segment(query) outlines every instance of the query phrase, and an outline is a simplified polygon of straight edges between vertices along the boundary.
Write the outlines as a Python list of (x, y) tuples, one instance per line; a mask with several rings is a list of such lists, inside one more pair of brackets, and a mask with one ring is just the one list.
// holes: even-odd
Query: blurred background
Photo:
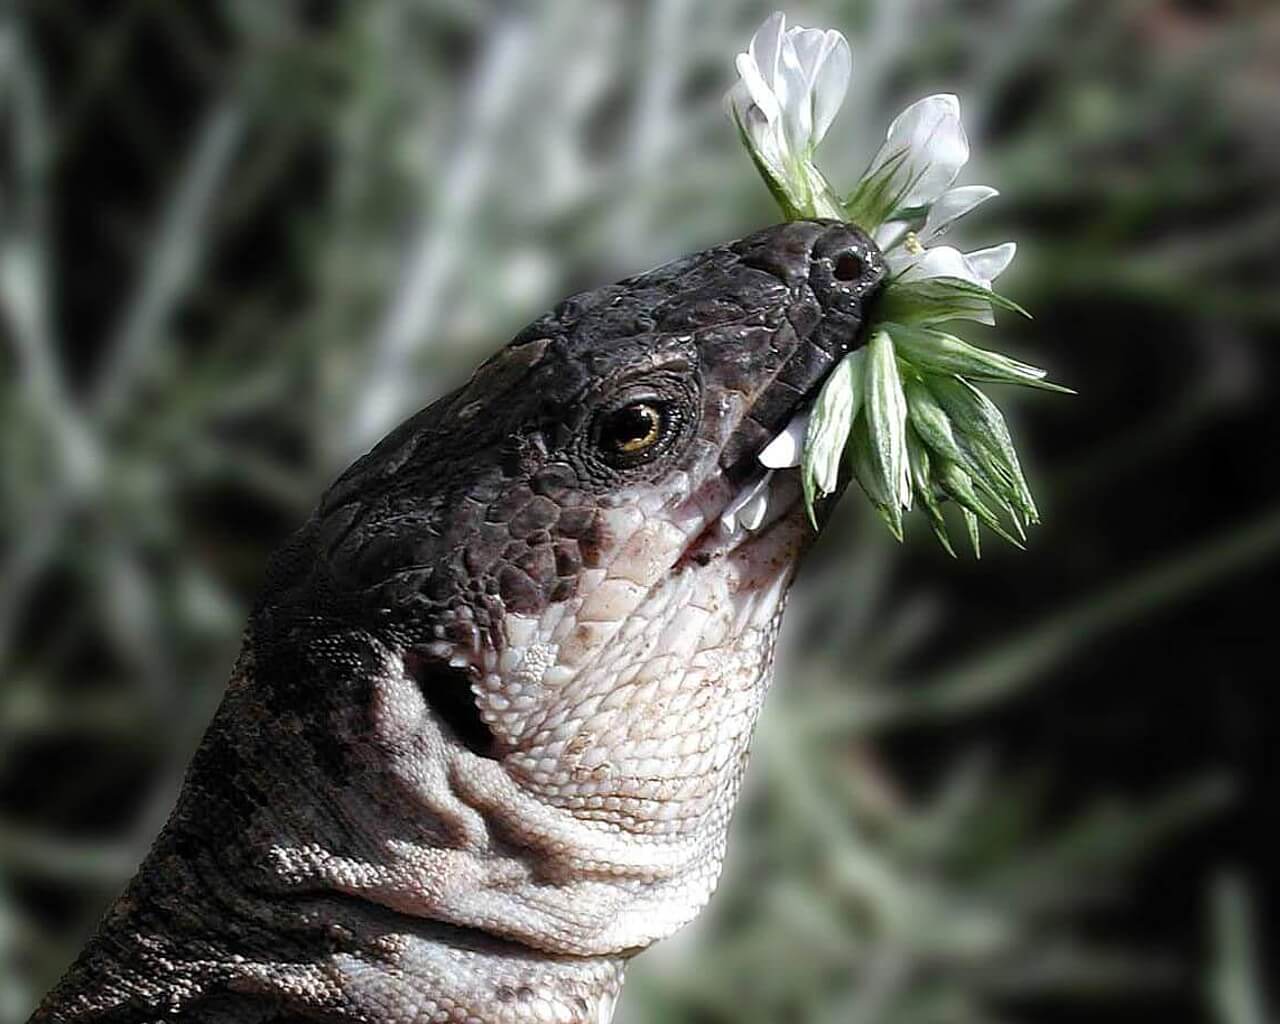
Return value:
[[(946, 558), (919, 522), (899, 548), (857, 498), (849, 499), (798, 588), (720, 893), (697, 925), (634, 962), (620, 1021), (929, 1023), (1153, 1021), (1261, 1024), (1275, 958), (1264, 756), (1276, 671), (1274, 582), (1280, 562), (1280, 13), (1274, 4), (1199, 0), (817, 0), (786, 8), (795, 23), (839, 27), (855, 42), (855, 87), (820, 156), (829, 178), (850, 186), (896, 111), (929, 91), (958, 92), (976, 155), (963, 181), (995, 183), (1005, 194), (966, 225), (973, 245), (1017, 239), (1021, 255), (1001, 287), (1037, 317), (1001, 327), (997, 347), (1046, 367), (1079, 398), (1001, 392), (1047, 522), (1022, 554), (989, 540), (982, 560)], [(18, 1024), (70, 960), (163, 821), (184, 766), (221, 693), (268, 552), (302, 520), (334, 474), (405, 414), (428, 403), (557, 298), (769, 224), (778, 215), (719, 108), (734, 58), (773, 3), (571, 0), (535, 4), (439, 0), (0, 1), (0, 1024)]]

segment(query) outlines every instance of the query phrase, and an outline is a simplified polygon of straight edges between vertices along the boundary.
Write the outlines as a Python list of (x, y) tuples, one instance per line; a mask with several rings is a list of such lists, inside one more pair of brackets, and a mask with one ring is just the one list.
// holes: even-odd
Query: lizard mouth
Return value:
[[(864, 305), (876, 294), (883, 276), (883, 258), (873, 242), (845, 224), (830, 224), (808, 244), (808, 285), (822, 306), (822, 317), (800, 350), (792, 355), (756, 392), (751, 416), (757, 426), (771, 423), (776, 431), (749, 457), (735, 450), (734, 467), (749, 459), (746, 481), (726, 495), (723, 483), (719, 488), (720, 506), (701, 505), (704, 513), (709, 512), (704, 528), (689, 544), (678, 565), (705, 564), (732, 551), (769, 550), (772, 564), (779, 568), (778, 554), (784, 549), (797, 557), (818, 532), (819, 522), (806, 523), (800, 469), (809, 413), (826, 379), (844, 357), (863, 343)], [(799, 392), (801, 397), (784, 420), (779, 418), (787, 398)], [(850, 277), (840, 269), (845, 262), (873, 272)], [(785, 532), (789, 543), (764, 543), (764, 538)], [(830, 362), (823, 368), (812, 356), (819, 349)], [(777, 530), (781, 524), (795, 524), (799, 529)], [(766, 258), (762, 265), (774, 270)]]
[[(802, 490), (798, 471), (771, 471), (761, 467), (760, 471), (739, 488), (723, 508), (689, 544), (678, 564), (680, 569), (690, 565), (703, 566), (731, 554), (748, 555), (773, 546), (769, 541), (782, 528), (799, 526), (801, 531), (786, 529), (787, 534), (813, 532), (805, 526), (802, 508)], [(774, 561), (780, 552), (771, 552)]]

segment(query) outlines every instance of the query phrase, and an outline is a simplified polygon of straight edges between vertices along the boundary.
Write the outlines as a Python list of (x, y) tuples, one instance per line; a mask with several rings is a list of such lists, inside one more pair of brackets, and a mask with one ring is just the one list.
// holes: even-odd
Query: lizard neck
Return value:
[[(164, 1018), (196, 1024), (265, 1024), (303, 1018), (366, 1024), (530, 1024), (609, 1024), (623, 980), (624, 962), (621, 958), (580, 958), (551, 956), (479, 933), (403, 919), (393, 913), (318, 899), (287, 910), (262, 906), (237, 928), (211, 928), (203, 914), (188, 906), (183, 916), (202, 919), (203, 934), (174, 935), (153, 913), (140, 914), (138, 901), (154, 885), (171, 894), (167, 879), (147, 878), (145, 869), (57, 988), (49, 994), (30, 1024), (152, 1024)], [(258, 930), (245, 921), (271, 918), (273, 931)]]
[[(574, 951), (575, 918), (555, 896), (539, 915), (524, 902), (504, 903), (503, 886), (518, 888), (549, 861), (498, 837), (506, 794), (483, 798), (494, 761), (468, 774), (469, 788), (456, 785), (461, 766), (444, 757), (423, 761), (440, 767), (427, 805), (387, 807), (385, 778), (370, 786), (348, 750), (326, 749), (342, 694), (315, 701), (314, 720), (278, 717), (254, 677), (253, 657), (244, 655), (190, 769), (178, 806), (135, 877), (105, 919), (97, 935), (33, 1018), (33, 1024), (139, 1024), (156, 1020), (158, 1010), (183, 1020), (253, 1024), (291, 1014), (383, 1024), (435, 1021), (505, 1022), (509, 1021), (608, 1022), (630, 950), (596, 954)], [(370, 665), (344, 677), (365, 679)]]
[[(478, 933), (397, 919), (396, 915), (317, 901), (292, 912), (294, 930), (251, 936), (246, 928), (238, 943), (156, 931), (156, 916), (137, 914), (133, 886), (57, 988), (46, 999), (31, 1024), (149, 1024), (165, 1017), (195, 1024), (261, 1024), (300, 1017), (371, 1024), (419, 1024), (423, 1022), (609, 1024), (623, 979), (624, 962), (617, 958), (577, 958), (549, 956)], [(283, 914), (273, 907), (269, 914), (278, 928)]]

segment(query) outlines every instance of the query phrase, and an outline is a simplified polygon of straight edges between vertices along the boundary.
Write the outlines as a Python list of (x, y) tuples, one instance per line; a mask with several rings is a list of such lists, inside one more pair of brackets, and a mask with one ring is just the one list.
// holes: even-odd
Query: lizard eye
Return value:
[(645, 366), (643, 375), (618, 376), (606, 381), (607, 393), (600, 396), (593, 412), (579, 440), (590, 463), (599, 470), (626, 474), (630, 477), (664, 471), (691, 440), (699, 421), (697, 375), (683, 361), (676, 365), (656, 372)]
[(608, 412), (601, 419), (598, 426), (597, 443), (607, 457), (628, 462), (641, 457), (659, 444), (669, 432), (670, 417), (666, 408), (658, 403), (646, 401), (637, 401)]
[(644, 450), (656, 443), (660, 436), (663, 423), (661, 412), (653, 405), (645, 402), (637, 402), (607, 414), (602, 424), (600, 438), (606, 449), (620, 453), (633, 454)]

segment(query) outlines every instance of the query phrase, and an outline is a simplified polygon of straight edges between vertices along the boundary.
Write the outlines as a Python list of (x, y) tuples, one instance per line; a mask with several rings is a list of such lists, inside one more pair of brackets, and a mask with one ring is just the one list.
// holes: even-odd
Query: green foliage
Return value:
[[(971, 381), (985, 380), (1065, 391), (1044, 381), (1044, 371), (1001, 355), (977, 349), (958, 338), (935, 330), (887, 323), (875, 329), (865, 349), (846, 357), (825, 385), (810, 415), (801, 465), (805, 499), (812, 521), (814, 501), (837, 490), (839, 463), (844, 452), (853, 474), (897, 540), (903, 540), (902, 515), (919, 499), (944, 549), (955, 555), (937, 499), (944, 493), (962, 508), (975, 555), (980, 553), (975, 526), (979, 521), (1017, 547), (1023, 546), (1000, 522), (1003, 515), (1021, 538), (1025, 527), (1040, 519), (1002, 413)], [(860, 443), (871, 446), (866, 452), (857, 450)]]

